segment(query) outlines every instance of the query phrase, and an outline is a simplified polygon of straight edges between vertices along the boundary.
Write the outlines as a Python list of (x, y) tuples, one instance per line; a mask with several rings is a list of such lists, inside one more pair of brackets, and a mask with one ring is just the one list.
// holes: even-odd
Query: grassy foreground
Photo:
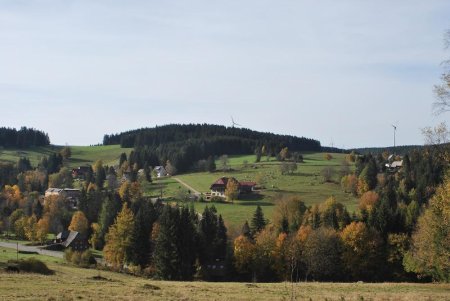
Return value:
[(294, 292), (294, 300), (437, 300), (449, 300), (450, 284), (395, 284), (323, 283), (299, 283), (292, 286), (288, 283), (266, 283), (262, 284), (234, 283), (178, 282), (155, 281), (109, 272), (82, 269), (64, 265), (49, 264), (50, 268), (56, 271), (55, 275), (48, 276), (29, 274), (8, 274), (1, 271), (0, 299), (5, 300), (291, 300), (291, 293)]
[[(358, 300), (450, 300), (450, 284), (440, 284), (384, 283), (380, 284), (358, 283), (297, 283), (293, 285), (289, 283), (230, 283), (184, 282), (155, 281), (117, 273), (87, 269), (77, 268), (64, 263), (59, 259), (41, 255), (32, 256), (43, 261), (56, 273), (50, 276), (22, 273), (6, 273), (3, 269), (4, 263), (9, 259), (15, 259), (15, 251), (11, 249), (0, 248), (0, 300), (187, 300), (313, 300)], [(19, 255), (23, 258), (27, 258), (32, 255)], [(290, 299), (293, 292), (294, 298)]]

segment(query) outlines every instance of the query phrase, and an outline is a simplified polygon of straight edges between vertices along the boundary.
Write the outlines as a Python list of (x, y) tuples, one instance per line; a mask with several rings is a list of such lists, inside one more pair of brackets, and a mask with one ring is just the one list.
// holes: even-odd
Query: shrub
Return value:
[(96, 262), (95, 258), (90, 250), (87, 250), (83, 252), (75, 251), (69, 248), (65, 252), (64, 256), (67, 262), (68, 262), (81, 267), (88, 267), (96, 264)]
[(28, 258), (30, 259), (18, 260), (20, 261), (14, 260), (12, 260), (8, 261), (8, 266), (12, 266), (16, 267), (18, 271), (28, 272), (29, 273), (36, 273), (44, 275), (50, 275), (54, 274), (54, 271), (50, 270), (45, 263), (37, 259), (33, 258)]

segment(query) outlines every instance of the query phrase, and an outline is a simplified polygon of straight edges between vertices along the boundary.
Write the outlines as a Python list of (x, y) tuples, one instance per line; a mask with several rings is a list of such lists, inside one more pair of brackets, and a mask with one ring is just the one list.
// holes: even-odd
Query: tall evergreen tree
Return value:
[(260, 205), (258, 205), (254, 213), (253, 217), (251, 221), (251, 229), (254, 234), (259, 232), (263, 229), (264, 229), (267, 223), (265, 219), (264, 214)]
[(189, 211), (188, 207), (184, 206), (181, 210), (180, 217), (180, 221), (178, 227), (178, 253), (180, 257), (180, 276), (182, 280), (192, 280), (193, 276), (195, 272), (195, 262), (197, 257), (196, 246), (197, 239), (197, 235), (192, 216)]
[(180, 270), (181, 266), (181, 262), (178, 245), (178, 225), (180, 217), (178, 209), (173, 209), (169, 206), (165, 206), (159, 220), (159, 233), (156, 241), (156, 245), (154, 253), (154, 260), (157, 276), (162, 279), (171, 280), (179, 280), (181, 276)]
[(156, 213), (151, 202), (145, 200), (141, 200), (141, 204), (135, 216), (135, 221), (134, 234), (132, 243), (132, 247), (130, 249), (131, 253), (129, 257), (134, 264), (144, 267), (150, 263), (151, 257), (151, 236), (153, 225), (156, 219)]

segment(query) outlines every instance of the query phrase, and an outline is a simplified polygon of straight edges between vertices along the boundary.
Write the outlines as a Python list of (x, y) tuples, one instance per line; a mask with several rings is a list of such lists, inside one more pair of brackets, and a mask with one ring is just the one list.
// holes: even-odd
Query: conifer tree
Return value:
[(153, 225), (156, 219), (155, 211), (151, 202), (145, 201), (141, 201), (142, 203), (136, 213), (135, 218), (134, 234), (132, 242), (132, 246), (130, 249), (130, 253), (129, 257), (134, 264), (144, 267), (150, 262), (151, 256), (151, 236)]
[(171, 208), (170, 206), (165, 206), (159, 220), (159, 233), (156, 240), (156, 245), (154, 253), (154, 260), (157, 276), (162, 279), (171, 280), (176, 280), (180, 279), (180, 271), (181, 263), (178, 245), (177, 246), (178, 234), (177, 224), (179, 223), (179, 211)]
[(196, 231), (192, 217), (187, 206), (186, 206), (181, 209), (180, 216), (180, 221), (178, 227), (178, 237), (177, 241), (178, 245), (178, 253), (180, 257), (180, 276), (182, 280), (191, 280), (195, 272), (195, 262), (197, 257), (196, 246), (197, 238)]
[(264, 229), (266, 225), (266, 221), (264, 217), (264, 214), (260, 206), (261, 205), (258, 205), (253, 216), (251, 223), (251, 227), (252, 231), (254, 234), (259, 232)]

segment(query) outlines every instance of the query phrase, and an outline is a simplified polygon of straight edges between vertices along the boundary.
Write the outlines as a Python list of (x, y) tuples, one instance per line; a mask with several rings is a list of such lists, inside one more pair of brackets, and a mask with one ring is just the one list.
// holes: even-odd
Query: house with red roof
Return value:
[(237, 181), (235, 178), (231, 177), (221, 177), (210, 186), (211, 194), (212, 197), (217, 196), (221, 197), (225, 197), (225, 192), (229, 179), (233, 179), (240, 184), (238, 189), (239, 195), (248, 194), (254, 193), (254, 189), (256, 185), (256, 183), (251, 181)]

